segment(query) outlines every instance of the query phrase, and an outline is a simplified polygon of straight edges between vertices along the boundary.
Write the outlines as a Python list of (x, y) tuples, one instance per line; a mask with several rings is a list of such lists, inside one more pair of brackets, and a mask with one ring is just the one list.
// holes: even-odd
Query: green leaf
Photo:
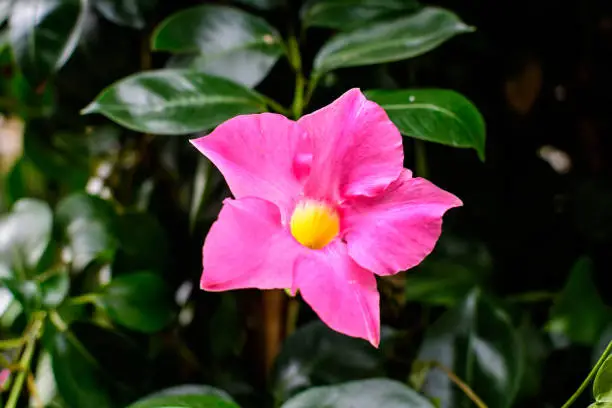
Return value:
[(268, 10), (276, 8), (282, 6), (287, 2), (284, 0), (236, 0), (236, 2), (245, 5), (263, 10)]
[(603, 364), (599, 369), (596, 375), (593, 386), (593, 394), (597, 403), (612, 403), (612, 355), (609, 355), (606, 359)]
[(172, 395), (149, 399), (132, 404), (128, 408), (240, 408), (232, 402), (223, 399), (217, 396), (205, 395)]
[(175, 57), (168, 65), (173, 68), (191, 68), (208, 74), (226, 78), (249, 87), (254, 87), (266, 76), (283, 52), (282, 39), (279, 33), (263, 19), (237, 9), (225, 6), (203, 5), (178, 12), (162, 22), (153, 35), (152, 48), (158, 51), (167, 51), (183, 54)]
[(85, 9), (81, 0), (30, 0), (28, 1), (15, 1), (9, 20), (10, 39), (16, 61), (24, 74), (33, 85), (38, 85), (54, 72), (62, 67), (70, 57), (75, 49), (83, 29), (85, 18)]
[(349, 31), (371, 21), (384, 17), (396, 17), (400, 14), (406, 14), (417, 9), (419, 3), (415, 0), (309, 0), (302, 8), (300, 12), (302, 21), (305, 27), (309, 27), (313, 26), (331, 28), (343, 31)]
[(402, 134), (423, 140), (461, 148), (474, 148), (482, 161), (485, 156), (485, 125), (483, 117), (478, 110), (469, 100), (459, 93), (450, 90), (436, 89), (416, 89), (414, 90), (375, 90), (366, 92), (366, 96), (383, 107)]
[(84, 407), (111, 408), (115, 406), (105, 391), (107, 385), (97, 363), (72, 334), (68, 332), (53, 331), (49, 334), (45, 333), (45, 345), (51, 356), (51, 364), (58, 392), (69, 407)]
[(168, 241), (164, 230), (155, 217), (150, 214), (144, 213), (124, 213), (117, 218), (117, 226), (118, 248), (113, 265), (113, 272), (132, 272), (138, 270), (163, 271), (168, 263)]
[(445, 232), (440, 239), (436, 246), (436, 251), (429, 256), (411, 273), (406, 276), (406, 284), (405, 299), (409, 301), (435, 305), (453, 306), (464, 299), (470, 291), (484, 283), (492, 271), (492, 258), (486, 246), (479, 242), (469, 240), (462, 236), (455, 236)]
[(41, 305), (41, 291), (39, 285), (34, 281), (29, 280), (23, 281), (7, 278), (0, 279), (0, 283), (10, 291), (16, 300), (20, 303), (24, 310), (30, 313), (39, 309)]
[(573, 342), (586, 345), (592, 345), (596, 344), (602, 332), (612, 316), (610, 308), (605, 305), (600, 296), (597, 288), (592, 279), (592, 263), (590, 259), (582, 256), (574, 265), (564, 288), (558, 297), (551, 311), (551, 316), (546, 328), (550, 332), (563, 334)]
[[(507, 314), (478, 290), (473, 290), (464, 301), (448, 311), (428, 329), (417, 358), (421, 361), (436, 361), (447, 367), (470, 386), (474, 391), (489, 407), (506, 408), (511, 406), (517, 394), (523, 371), (523, 358), (518, 335)], [(428, 375), (425, 387), (426, 394), (439, 399), (443, 408), (463, 406), (465, 397), (442, 371), (433, 368)]]
[(116, 217), (112, 206), (107, 202), (97, 197), (81, 193), (77, 193), (69, 196), (60, 201), (56, 208), (56, 219), (70, 250), (72, 267), (77, 270), (82, 270), (94, 260), (107, 261), (111, 260), (116, 248)]
[(141, 29), (145, 27), (145, 23), (144, 14), (153, 8), (157, 2), (156, 0), (93, 0), (93, 4), (103, 17), (112, 22), (118, 25)]
[(214, 387), (205, 385), (187, 384), (168, 388), (149, 395), (137, 401), (137, 403), (142, 403), (164, 397), (175, 396), (214, 396), (229, 402), (233, 402), (232, 398), (224, 391)]
[(258, 94), (226, 79), (186, 70), (159, 70), (136, 74), (122, 80), (103, 91), (94, 102), (84, 109), (83, 113), (100, 113), (126, 127), (140, 132), (175, 135), (191, 133), (209, 129), (239, 114), (255, 113), (265, 111), (265, 104)]
[(174, 310), (166, 283), (157, 275), (147, 272), (137, 272), (116, 277), (105, 287), (101, 295), (101, 300), (109, 315), (114, 321), (130, 329), (147, 333), (157, 332), (165, 327), (174, 318)]
[(40, 283), (40, 287), (42, 299), (41, 301), (43, 306), (47, 308), (56, 308), (62, 303), (68, 294), (70, 287), (70, 278), (68, 270), (63, 266), (55, 270), (49, 278)]
[(320, 76), (324, 73), (335, 69), (345, 67), (369, 65), (406, 59), (415, 57), (430, 51), (456, 35), (473, 31), (474, 29), (464, 23), (453, 13), (445, 9), (434, 7), (426, 7), (411, 15), (371, 24), (353, 31), (336, 35), (322, 47), (314, 61), (315, 76)]
[(300, 394), (283, 404), (282, 408), (365, 408), (379, 407), (390, 408), (431, 408), (435, 406), (415, 391), (396, 381), (384, 379), (370, 379), (361, 381), (356, 381), (338, 385), (312, 388)]
[(314, 385), (331, 384), (370, 377), (383, 374), (382, 365), (382, 354), (364, 341), (337, 333), (320, 322), (316, 321), (300, 327), (284, 343), (281, 351), (275, 362), (272, 376), (273, 380), (273, 390), (276, 400), (283, 401), (298, 392)]
[(22, 199), (15, 203), (10, 213), (0, 217), (0, 264), (3, 264), (14, 272), (22, 272), (24, 277), (27, 273), (38, 272), (47, 249), (50, 243), (53, 223), (53, 214), (48, 205), (44, 202), (32, 199)]

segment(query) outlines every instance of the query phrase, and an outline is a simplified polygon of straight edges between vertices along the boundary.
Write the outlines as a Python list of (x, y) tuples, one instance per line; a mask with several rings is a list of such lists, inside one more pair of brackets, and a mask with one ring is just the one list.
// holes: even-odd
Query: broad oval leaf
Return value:
[(32, 199), (22, 199), (15, 203), (10, 213), (0, 217), (0, 263), (10, 270), (19, 271), (26, 274), (38, 271), (39, 266), (50, 243), (53, 223), (53, 215), (51, 210), (45, 202)]
[(146, 213), (127, 212), (119, 216), (117, 220), (117, 228), (118, 248), (112, 265), (114, 273), (123, 272), (131, 272), (139, 270), (158, 271), (164, 270), (168, 263), (168, 242), (165, 231), (158, 221), (152, 214)]
[(155, 134), (181, 135), (210, 129), (224, 121), (238, 115), (265, 111), (265, 104), (260, 95), (226, 79), (188, 70), (156, 70), (137, 74), (124, 79), (106, 89), (87, 107), (83, 110), (83, 114), (100, 113), (128, 128), (136, 131)]
[(226, 400), (220, 397), (211, 395), (172, 395), (168, 396), (162, 396), (137, 402), (126, 408), (240, 408), (235, 403)]
[(229, 394), (222, 390), (208, 385), (190, 384), (184, 384), (161, 390), (142, 398), (136, 402), (143, 403), (149, 400), (172, 396), (184, 396), (188, 395), (193, 396), (215, 396), (232, 403), (233, 401)]
[(174, 57), (169, 63), (170, 68), (191, 68), (209, 74), (226, 78), (250, 87), (257, 85), (268, 73), (272, 67), (283, 53), (282, 39), (277, 31), (263, 19), (237, 9), (225, 6), (205, 5), (180, 11), (162, 22), (154, 34), (152, 44), (154, 50), (182, 53)]
[(547, 331), (563, 335), (573, 342), (585, 345), (595, 345), (612, 317), (612, 311), (603, 301), (592, 278), (592, 261), (586, 257), (581, 257), (573, 266), (566, 284), (556, 300), (551, 311), (550, 319), (546, 326)]
[(56, 220), (70, 251), (72, 267), (77, 270), (82, 270), (94, 260), (99, 259), (106, 261), (111, 260), (117, 246), (116, 231), (116, 216), (112, 207), (109, 203), (97, 197), (81, 193), (76, 193), (64, 198), (56, 207)]
[[(487, 406), (498, 408), (509, 408), (516, 397), (521, 380), (523, 369), (522, 351), (517, 331), (513, 327), (508, 315), (476, 289), (469, 293), (463, 302), (448, 311), (428, 329), (417, 359), (424, 362), (435, 361), (447, 367), (471, 387)], [(454, 385), (443, 371), (432, 369), (427, 376), (424, 388), (426, 394), (439, 399), (441, 408), (449, 408), (463, 406), (465, 397)]]
[(314, 385), (324, 385), (366, 378), (383, 374), (382, 354), (367, 343), (358, 339), (345, 336), (330, 329), (323, 323), (316, 321), (299, 328), (286, 340), (279, 355), (276, 360), (273, 371), (273, 390), (276, 400), (284, 401), (296, 393)]
[(407, 136), (460, 148), (472, 148), (476, 150), (480, 159), (484, 161), (486, 133), (484, 119), (472, 102), (462, 95), (454, 91), (441, 89), (417, 89), (413, 90), (374, 90), (366, 92), (367, 97), (382, 106), (401, 133)]
[(370, 408), (374, 407), (395, 408), (434, 408), (433, 404), (410, 388), (396, 381), (384, 379), (368, 379), (370, 380), (356, 381), (333, 386), (315, 387), (300, 394), (283, 404), (281, 408), (321, 408), (325, 407), (336, 408)]
[(347, 33), (342, 33), (335, 36), (321, 48), (314, 61), (315, 76), (319, 76), (326, 72), (339, 68), (345, 67), (369, 65), (412, 58), (430, 51), (456, 35), (473, 31), (474, 29), (463, 22), (453, 13), (445, 9), (434, 7), (426, 7), (411, 15), (374, 23)]
[(417, 0), (309, 0), (302, 8), (300, 12), (302, 21), (305, 27), (309, 27), (313, 26), (337, 29), (343, 31), (349, 31), (366, 23), (380, 18), (389, 17), (396, 17), (400, 14), (406, 14), (415, 10), (418, 6)]
[(285, 4), (287, 0), (236, 0), (236, 2), (244, 5), (256, 8), (263, 10), (268, 10), (276, 8), (281, 6)]
[(86, 11), (81, 0), (20, 0), (14, 2), (12, 12), (9, 18), (9, 30), (10, 40), (17, 63), (26, 77), (33, 85), (37, 85), (65, 64), (75, 49), (84, 27)]
[(93, 3), (96, 8), (104, 18), (118, 25), (140, 29), (144, 28), (145, 24), (144, 14), (154, 6), (158, 2), (155, 0), (93, 0)]
[(174, 310), (169, 292), (165, 283), (159, 276), (149, 272), (137, 272), (116, 277), (105, 287), (101, 295), (101, 300), (111, 319), (124, 326), (137, 331), (152, 333), (162, 329), (174, 318)]
[(612, 403), (612, 355), (609, 355), (599, 369), (595, 378), (593, 386), (593, 394), (597, 403)]
[(55, 331), (49, 334), (45, 331), (46, 348), (50, 351), (52, 369), (58, 392), (69, 406), (80, 407), (90, 406), (100, 408), (110, 408), (116, 406), (106, 392), (107, 386), (104, 376), (97, 363), (85, 350), (71, 333)]

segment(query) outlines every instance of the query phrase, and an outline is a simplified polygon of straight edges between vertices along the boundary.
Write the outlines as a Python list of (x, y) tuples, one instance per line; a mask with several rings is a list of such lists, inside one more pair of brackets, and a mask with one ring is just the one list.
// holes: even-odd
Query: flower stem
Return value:
[(274, 111), (283, 115), (288, 116), (290, 113), (290, 111), (275, 100), (264, 95), (261, 95), (268, 106)]
[(302, 114), (304, 106), (304, 92), (306, 84), (305, 78), (303, 74), (301, 57), (299, 48), (299, 44), (294, 34), (291, 34), (288, 38), (287, 48), (288, 58), (290, 63), (296, 74), (295, 88), (294, 97), (292, 105), (292, 114), (297, 121)]
[(424, 141), (417, 139), (414, 140), (415, 156), (415, 168), (416, 172), (419, 177), (428, 178), (428, 165), (425, 145)]
[(464, 394), (479, 408), (487, 408), (487, 406), (473, 390), (453, 372), (448, 368), (440, 363), (436, 361), (430, 362), (431, 366), (435, 367), (439, 369), (444, 372), (447, 376), (457, 387), (461, 389)]
[(36, 316), (24, 337), (27, 338), (24, 351), (19, 362), (21, 369), (14, 382), (6, 404), (5, 408), (16, 408), (25, 381), (29, 372), (29, 368), (35, 349), (36, 341), (42, 327), (44, 315)]
[(595, 376), (612, 350), (612, 340), (606, 348), (595, 365), (592, 369), (587, 377), (576, 391), (566, 402), (561, 408), (567, 408), (571, 406), (588, 386)]
[(20, 347), (24, 344), (24, 338), (16, 338), (18, 339), (14, 339), (0, 340), (0, 349), (12, 349)]
[(99, 304), (99, 295), (95, 293), (91, 293), (79, 296), (70, 299), (69, 302), (73, 305), (92, 304), (96, 306)]

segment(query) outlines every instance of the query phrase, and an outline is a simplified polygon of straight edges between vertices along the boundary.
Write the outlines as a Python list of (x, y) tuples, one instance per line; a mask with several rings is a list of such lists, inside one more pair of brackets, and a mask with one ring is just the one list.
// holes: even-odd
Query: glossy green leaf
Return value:
[(148, 400), (156, 399), (161, 397), (190, 395), (195, 396), (215, 396), (227, 401), (233, 402), (231, 396), (226, 392), (220, 389), (208, 385), (190, 384), (185, 384), (172, 387), (158, 391), (143, 398), (138, 401), (140, 403), (144, 402)]
[(157, 275), (147, 272), (137, 272), (116, 277), (105, 287), (101, 295), (101, 300), (111, 319), (124, 326), (134, 330), (149, 333), (157, 332), (165, 327), (174, 317), (174, 310), (169, 292), (163, 279)]
[(26, 312), (30, 313), (40, 308), (42, 295), (41, 294), (40, 286), (34, 281), (28, 280), (22, 281), (9, 278), (2, 278), (0, 281), (0, 285), (7, 288), (21, 305)]
[(416, 89), (414, 90), (375, 90), (366, 92), (366, 96), (383, 107), (402, 134), (424, 140), (460, 148), (474, 148), (482, 161), (485, 156), (485, 125), (483, 117), (478, 110), (469, 100), (459, 93), (450, 90), (436, 89)]
[(22, 277), (29, 273), (36, 272), (50, 243), (53, 223), (53, 215), (51, 210), (45, 202), (32, 199), (22, 199), (15, 203), (10, 213), (0, 217), (0, 262), (15, 272), (20, 273)]
[(104, 18), (118, 25), (141, 29), (145, 27), (145, 13), (149, 11), (158, 2), (155, 0), (93, 0), (93, 4)]
[(368, 25), (350, 32), (336, 35), (321, 48), (314, 61), (315, 76), (319, 76), (325, 72), (344, 67), (369, 65), (406, 59), (418, 56), (430, 51), (456, 35), (473, 31), (473, 28), (465, 24), (453, 13), (445, 9), (434, 7), (426, 7), (411, 15)]
[(37, 85), (65, 64), (75, 49), (83, 29), (85, 18), (85, 9), (81, 0), (30, 0), (28, 1), (15, 1), (9, 19), (10, 39), (16, 61), (25, 75), (32, 84)]
[(204, 73), (226, 78), (249, 87), (255, 86), (266, 76), (283, 52), (282, 39), (277, 31), (263, 19), (237, 9), (225, 6), (205, 5), (180, 11), (161, 23), (154, 34), (152, 44), (154, 50), (181, 53), (170, 61), (169, 68), (191, 68)]
[(298, 392), (314, 385), (320, 385), (331, 384), (370, 377), (383, 374), (381, 353), (364, 341), (337, 333), (320, 322), (316, 321), (300, 327), (286, 340), (279, 355), (276, 360), (273, 371), (273, 390), (276, 400), (283, 401)]
[(97, 197), (81, 193), (76, 193), (65, 198), (58, 203), (56, 210), (56, 219), (70, 252), (72, 267), (77, 270), (82, 270), (94, 260), (109, 261), (112, 257), (116, 248), (116, 221), (113, 208), (109, 203)]
[(307, 27), (314, 26), (331, 28), (343, 31), (349, 31), (373, 20), (385, 17), (398, 17), (398, 15), (405, 15), (415, 10), (418, 6), (417, 0), (310, 0), (304, 4), (301, 10), (301, 17), (303, 24)]
[(85, 407), (110, 408), (115, 406), (111, 399), (106, 393), (107, 385), (98, 364), (71, 333), (54, 331), (50, 334), (45, 333), (45, 345), (51, 356), (51, 364), (58, 392), (67, 405), (73, 407)]
[(114, 272), (132, 272), (138, 270), (163, 271), (168, 263), (169, 244), (164, 230), (157, 219), (152, 214), (129, 212), (118, 216), (117, 224), (118, 250), (113, 265)]
[(55, 270), (49, 272), (52, 274), (46, 279), (40, 283), (41, 299), (42, 306), (48, 308), (55, 308), (61, 304), (68, 294), (70, 287), (70, 278), (68, 270), (62, 266)]
[(606, 359), (603, 364), (599, 369), (596, 375), (593, 386), (593, 394), (597, 403), (612, 403), (612, 355), (609, 355)]
[(547, 325), (547, 330), (564, 335), (572, 341), (580, 344), (591, 345), (596, 344), (605, 327), (612, 317), (612, 313), (610, 309), (602, 300), (599, 294), (598, 289), (592, 279), (592, 262), (589, 258), (583, 257), (574, 264), (565, 287), (559, 295), (551, 311), (550, 319)]
[(281, 6), (285, 4), (287, 0), (236, 0), (237, 3), (264, 10), (268, 10), (276, 8)]
[(84, 109), (83, 113), (100, 113), (126, 127), (137, 131), (158, 134), (187, 134), (212, 128), (224, 121), (238, 115), (265, 111), (265, 104), (258, 94), (226, 79), (186, 70), (159, 70), (137, 74), (124, 79), (103, 91), (94, 102)]
[(153, 398), (134, 403), (126, 408), (240, 408), (234, 403), (223, 399), (217, 396), (207, 395), (172, 395)]
[(431, 408), (435, 406), (415, 391), (396, 381), (384, 379), (370, 379), (368, 380), (350, 382), (339, 385), (319, 387), (312, 388), (300, 394), (283, 404), (281, 408), (322, 408), (326, 407), (335, 408), (370, 408), (374, 407), (395, 408)]
[[(428, 329), (417, 358), (420, 361), (436, 361), (449, 368), (460, 378), (468, 384), (487, 406), (498, 408), (506, 408), (511, 406), (517, 394), (523, 371), (523, 357), (517, 332), (512, 325), (509, 316), (500, 308), (486, 297), (478, 290), (473, 290), (464, 301), (448, 311)], [(444, 372), (433, 368), (428, 374), (424, 389), (427, 395), (439, 399), (441, 408), (464, 406), (466, 396), (454, 386)]]
[(405, 300), (409, 301), (435, 305), (453, 306), (465, 298), (470, 291), (486, 282), (492, 271), (492, 257), (485, 245), (480, 242), (469, 240), (462, 236), (455, 236), (446, 232), (441, 237), (436, 246), (436, 250), (406, 276)]

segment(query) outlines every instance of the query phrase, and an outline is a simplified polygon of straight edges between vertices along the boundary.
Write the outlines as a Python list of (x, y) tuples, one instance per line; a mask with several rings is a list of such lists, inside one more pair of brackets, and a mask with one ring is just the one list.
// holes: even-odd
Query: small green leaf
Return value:
[(174, 318), (174, 310), (169, 292), (165, 283), (159, 276), (148, 272), (137, 272), (116, 277), (105, 287), (101, 295), (102, 302), (111, 318), (118, 323), (130, 329), (147, 333), (157, 332), (165, 327)]
[(205, 385), (187, 384), (175, 386), (151, 394), (137, 401), (137, 403), (142, 403), (164, 397), (175, 396), (214, 396), (229, 402), (233, 402), (232, 398), (224, 391), (214, 387)]
[(86, 12), (81, 0), (29, 0), (27, 1), (15, 1), (9, 19), (9, 27), (10, 39), (16, 61), (31, 84), (38, 85), (67, 62), (76, 47), (84, 26)]
[(167, 396), (158, 397), (134, 403), (126, 408), (240, 408), (234, 403), (223, 399), (217, 396), (205, 395), (173, 395)]
[(431, 408), (435, 406), (415, 391), (396, 381), (384, 379), (370, 379), (368, 380), (350, 382), (339, 385), (312, 388), (300, 394), (283, 404), (282, 408), (365, 408), (379, 407), (390, 408)]
[(104, 18), (118, 25), (141, 29), (145, 27), (145, 23), (144, 14), (155, 6), (157, 2), (156, 0), (93, 0), (93, 4)]
[(309, 0), (302, 8), (300, 13), (303, 24), (307, 27), (316, 26), (337, 29), (343, 31), (349, 31), (370, 21), (385, 17), (396, 17), (400, 14), (406, 14), (417, 9), (419, 3), (415, 0)]
[(609, 355), (606, 359), (603, 364), (599, 369), (596, 375), (593, 386), (593, 394), (597, 403), (612, 403), (612, 355)]
[(375, 90), (366, 92), (366, 96), (383, 107), (402, 134), (424, 140), (460, 148), (474, 148), (482, 161), (485, 156), (485, 125), (483, 117), (475, 106), (466, 98), (460, 94), (451, 90), (435, 89), (416, 89), (414, 90)]
[(116, 217), (112, 206), (107, 202), (97, 197), (81, 193), (76, 193), (65, 198), (58, 203), (56, 210), (56, 219), (71, 252), (72, 266), (77, 270), (82, 270), (94, 260), (110, 261), (116, 249)]
[(10, 213), (0, 217), (0, 264), (4, 265), (15, 272), (20, 271), (27, 275), (40, 270), (38, 270), (44, 255), (50, 243), (53, 223), (53, 214), (48, 205), (44, 202), (32, 199), (22, 199), (15, 203)]
[(117, 226), (118, 248), (113, 265), (113, 272), (131, 272), (137, 270), (163, 271), (167, 265), (168, 261), (168, 241), (164, 230), (155, 217), (147, 213), (137, 213), (129, 212), (120, 215), (117, 220)]
[(426, 7), (411, 15), (374, 23), (347, 33), (338, 34), (323, 46), (314, 60), (315, 76), (319, 76), (329, 71), (344, 67), (370, 65), (401, 60), (415, 57), (430, 51), (456, 35), (473, 31), (474, 29), (464, 23), (453, 13), (445, 9), (434, 7)]
[(162, 22), (153, 35), (152, 48), (158, 51), (168, 51), (181, 54), (173, 58), (168, 65), (172, 68), (191, 68), (201, 72), (226, 78), (249, 87), (254, 87), (266, 76), (283, 52), (282, 39), (279, 33), (263, 19), (237, 9), (225, 6), (203, 5), (178, 12)]
[(83, 114), (96, 113), (103, 114), (112, 120), (130, 129), (146, 133), (176, 135), (196, 132), (209, 129), (239, 114), (255, 113), (265, 111), (265, 104), (258, 94), (226, 79), (186, 70), (159, 70), (140, 73), (126, 78), (104, 90), (90, 105), (83, 110)]
[(97, 363), (86, 351), (71, 333), (55, 331), (48, 334), (45, 330), (45, 345), (51, 356), (51, 363), (58, 392), (67, 405), (73, 407), (84, 407), (111, 408), (115, 406), (106, 392), (107, 384)]
[(21, 305), (23, 309), (30, 313), (40, 308), (41, 304), (41, 291), (39, 285), (34, 281), (29, 280), (23, 281), (19, 281), (14, 279), (0, 278), (0, 284), (8, 289), (14, 297)]
[(70, 277), (68, 271), (65, 267), (61, 267), (53, 272), (53, 274), (49, 278), (40, 283), (40, 287), (42, 298), (42, 305), (47, 308), (56, 308), (62, 303), (68, 294), (70, 287)]
[(596, 344), (602, 332), (612, 316), (611, 310), (602, 300), (592, 278), (592, 263), (589, 258), (583, 257), (574, 264), (566, 285), (558, 297), (551, 311), (550, 319), (546, 327), (548, 331), (565, 335), (573, 342), (586, 345), (592, 345)]
[(272, 376), (273, 382), (273, 390), (276, 400), (284, 401), (296, 393), (314, 385), (332, 384), (365, 378), (383, 374), (382, 365), (382, 355), (378, 350), (374, 349), (366, 342), (340, 334), (330, 329), (322, 323), (317, 321), (300, 327), (284, 343), (281, 351), (275, 362)]
[(269, 10), (280, 7), (286, 4), (286, 0), (235, 0), (236, 3), (238, 3), (255, 8), (263, 10)]
[[(517, 394), (523, 371), (523, 357), (518, 334), (506, 313), (478, 290), (473, 290), (460, 304), (446, 312), (428, 329), (417, 358), (422, 361), (436, 361), (447, 367), (470, 386), (477, 395), (490, 407), (507, 408), (511, 406)], [(424, 389), (428, 396), (439, 398), (442, 406), (448, 407), (461, 406), (466, 403), (464, 394), (457, 389), (443, 371), (432, 369), (427, 378)]]

